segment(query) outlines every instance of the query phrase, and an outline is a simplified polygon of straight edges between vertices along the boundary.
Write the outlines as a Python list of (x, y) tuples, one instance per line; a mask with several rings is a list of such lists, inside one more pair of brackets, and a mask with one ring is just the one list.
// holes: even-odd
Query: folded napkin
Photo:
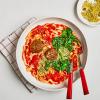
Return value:
[(20, 72), (17, 65), (16, 60), (16, 46), (19, 38), (22, 33), (26, 27), (32, 23), (33, 22), (37, 20), (38, 19), (34, 17), (34, 18), (29, 19), (28, 21), (21, 26), (15, 31), (10, 34), (10, 35), (6, 37), (2, 40), (0, 42), (0, 53), (4, 56), (11, 66), (16, 74), (23, 84), (29, 91), (30, 92), (32, 93), (36, 87), (32, 85), (26, 80), (25, 79)]

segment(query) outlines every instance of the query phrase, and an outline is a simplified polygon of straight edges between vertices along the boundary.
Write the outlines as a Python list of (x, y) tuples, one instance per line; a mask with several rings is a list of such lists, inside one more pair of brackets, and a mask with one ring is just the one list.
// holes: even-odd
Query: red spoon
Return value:
[(66, 99), (72, 99), (72, 89), (73, 77), (73, 72), (70, 72), (69, 75), (68, 82), (67, 95)]
[(85, 95), (89, 94), (88, 85), (87, 84), (85, 75), (84, 70), (81, 63), (80, 56), (79, 58), (79, 62), (80, 70), (80, 74), (82, 85), (84, 95)]

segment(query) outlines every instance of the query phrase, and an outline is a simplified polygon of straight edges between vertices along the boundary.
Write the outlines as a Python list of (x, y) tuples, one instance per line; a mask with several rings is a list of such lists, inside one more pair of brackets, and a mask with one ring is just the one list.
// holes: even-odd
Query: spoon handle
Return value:
[(68, 84), (67, 95), (66, 99), (72, 99), (72, 89), (73, 77), (73, 72), (71, 72), (69, 73)]
[(83, 67), (82, 69), (81, 67), (80, 72), (81, 80), (83, 89), (84, 95), (85, 95), (89, 94), (88, 85), (87, 84), (85, 75)]

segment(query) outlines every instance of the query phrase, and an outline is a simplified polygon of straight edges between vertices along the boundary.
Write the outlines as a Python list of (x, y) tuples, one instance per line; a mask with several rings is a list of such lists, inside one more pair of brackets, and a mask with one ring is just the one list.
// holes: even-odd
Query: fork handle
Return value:
[(85, 95), (89, 94), (88, 85), (87, 84), (85, 75), (83, 67), (82, 69), (81, 67), (80, 72), (81, 80), (83, 89), (84, 95)]
[(71, 72), (70, 74), (69, 72), (68, 84), (67, 95), (66, 99), (72, 99), (72, 89), (73, 77), (73, 72)]

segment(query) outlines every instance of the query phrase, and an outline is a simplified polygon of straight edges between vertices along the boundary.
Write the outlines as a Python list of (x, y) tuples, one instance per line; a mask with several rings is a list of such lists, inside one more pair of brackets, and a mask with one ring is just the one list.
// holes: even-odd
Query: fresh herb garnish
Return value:
[(63, 29), (61, 37), (68, 38), (69, 38), (72, 32), (71, 28), (68, 28), (64, 30)]
[(56, 37), (52, 40), (52, 44), (54, 48), (58, 51), (61, 46), (62, 46), (63, 42), (62, 38), (60, 37)]
[(71, 66), (69, 66), (66, 68), (66, 72), (69, 73), (71, 72)]
[(61, 70), (60, 65), (58, 60), (52, 62), (52, 66), (58, 71), (60, 71)]
[(68, 70), (70, 66), (70, 62), (69, 59), (64, 59), (66, 60), (60, 59), (59, 60), (51, 61), (46, 61), (45, 64), (45, 70), (49, 70), (47, 69), (51, 66), (55, 68), (53, 69), (56, 69), (58, 71), (62, 71), (66, 70), (67, 72), (67, 68)]
[(45, 68), (47, 71), (50, 66), (51, 61), (50, 63), (50, 61), (46, 61), (45, 64)]
[(64, 60), (60, 59), (59, 60), (53, 61), (53, 63), (52, 64), (55, 69), (59, 71), (63, 71), (67, 69), (66, 68), (70, 65), (70, 61), (67, 59)]
[(45, 66), (45, 68), (47, 71), (50, 66), (54, 67), (57, 71), (63, 71), (66, 70), (69, 74), (71, 70), (71, 63), (68, 57), (63, 57), (61, 52), (60, 51), (61, 48), (63, 48), (71, 52), (73, 50), (73, 46), (72, 43), (74, 42), (79, 43), (79, 41), (73, 34), (71, 29), (69, 28), (66, 29), (62, 31), (62, 35), (58, 37), (53, 38), (52, 43), (53, 46), (57, 51), (59, 55), (59, 58), (57, 60), (51, 61), (46, 61)]
[(70, 51), (74, 50), (73, 49), (73, 45), (72, 44), (75, 39), (76, 42), (77, 38), (72, 34), (72, 30), (69, 28), (66, 29), (62, 31), (62, 35), (60, 37), (56, 37), (52, 40), (52, 44), (54, 48), (55, 48), (58, 52), (59, 48), (64, 47), (68, 49)]

